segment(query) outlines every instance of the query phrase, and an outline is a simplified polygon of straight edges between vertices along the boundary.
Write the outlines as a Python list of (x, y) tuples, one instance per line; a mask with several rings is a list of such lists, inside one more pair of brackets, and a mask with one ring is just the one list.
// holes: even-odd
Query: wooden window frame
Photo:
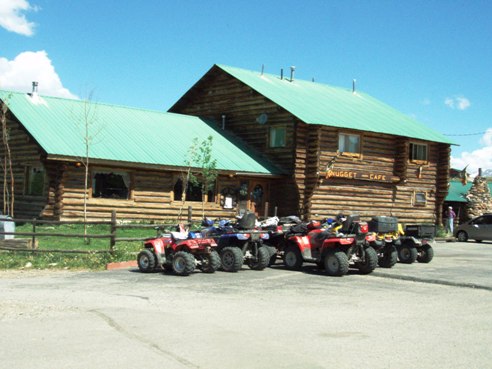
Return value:
[[(31, 165), (26, 165), (25, 167), (24, 178), (24, 185), (23, 194), (26, 196), (44, 196), (46, 191), (47, 185), (47, 175), (46, 170), (42, 164), (33, 164)], [(43, 175), (43, 185), (41, 190), (41, 194), (34, 194), (30, 193), (31, 187), (31, 169), (38, 169)]]
[[(90, 177), (88, 183), (88, 199), (101, 200), (128, 201), (133, 200), (134, 196), (134, 184), (135, 178), (133, 174), (130, 170), (111, 168), (100, 167), (96, 167), (90, 169)], [(94, 197), (94, 178), (97, 173), (115, 173), (119, 175), (122, 173), (126, 174), (129, 182), (127, 190), (128, 192), (126, 198), (118, 197)]]
[[(210, 202), (210, 198), (208, 192), (205, 195), (205, 203), (217, 203), (217, 199), (220, 195), (220, 192), (218, 192), (218, 179), (217, 177), (214, 189), (212, 190), (214, 194), (214, 200)], [(182, 202), (182, 199), (176, 200), (176, 198), (174, 188), (178, 180), (183, 180), (180, 175), (176, 175), (174, 176), (173, 177), (173, 188), (170, 192), (170, 195), (171, 201), (175, 202)], [(201, 205), (202, 201), (200, 200), (185, 200), (185, 203), (200, 203)]]
[[(338, 132), (338, 151), (339, 151), (341, 156), (342, 156), (361, 159), (363, 155), (362, 154), (363, 139), (363, 135), (359, 134), (360, 133), (342, 132)], [(355, 152), (341, 151), (340, 148), (340, 139), (342, 135), (345, 136), (357, 136), (359, 139), (359, 152)]]
[[(429, 162), (429, 145), (424, 143), (414, 142), (409, 142), (409, 162), (413, 164), (422, 165), (427, 165)], [(425, 147), (425, 153), (426, 159), (424, 160), (418, 159), (414, 159), (413, 156), (413, 149), (414, 145), (421, 146)]]
[[(413, 198), (412, 196), (413, 202), (413, 206), (426, 206), (427, 204), (428, 199), (428, 195), (427, 191), (413, 191)], [(417, 201), (417, 199), (418, 195), (422, 195), (423, 194), (425, 198), (425, 200), (423, 201)]]
[[(287, 147), (287, 127), (285, 126), (270, 126), (268, 130), (268, 147), (271, 149), (276, 149), (283, 148)], [(284, 133), (284, 140), (283, 145), (276, 146), (272, 145), (272, 138), (273, 138), (272, 134), (272, 130), (277, 130), (279, 129), (283, 129)]]

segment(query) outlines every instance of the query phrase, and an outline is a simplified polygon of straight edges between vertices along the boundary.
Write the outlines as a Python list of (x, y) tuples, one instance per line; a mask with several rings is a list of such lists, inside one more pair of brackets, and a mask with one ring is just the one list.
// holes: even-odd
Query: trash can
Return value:
[[(15, 224), (10, 216), (2, 215), (0, 215), (0, 232), (15, 232)], [(14, 239), (14, 235), (8, 235), (0, 234), (0, 239)]]

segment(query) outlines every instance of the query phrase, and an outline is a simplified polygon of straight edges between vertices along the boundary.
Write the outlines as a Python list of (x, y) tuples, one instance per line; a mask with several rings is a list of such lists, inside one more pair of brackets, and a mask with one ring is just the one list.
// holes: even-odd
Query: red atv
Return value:
[(217, 246), (216, 242), (210, 238), (202, 238), (199, 232), (187, 232), (181, 225), (176, 228), (180, 231), (174, 231), (162, 233), (154, 238), (150, 238), (144, 241), (144, 249), (138, 254), (137, 259), (139, 270), (145, 273), (151, 272), (161, 268), (165, 270), (172, 270), (178, 275), (187, 276), (193, 272), (197, 267), (206, 273), (214, 273), (221, 265), (220, 258), (216, 250)]
[(361, 222), (358, 216), (354, 215), (346, 218), (341, 225), (341, 229), (335, 230), (334, 227), (326, 229), (320, 228), (319, 222), (309, 222), (307, 233), (295, 233), (297, 227), (292, 227), (286, 236), (286, 240), (284, 252), (284, 264), (290, 269), (300, 269), (304, 261), (316, 263), (319, 267), (324, 268), (327, 274), (333, 276), (341, 276), (347, 273), (350, 265), (356, 268), (363, 274), (370, 274), (375, 268), (378, 261), (378, 257), (374, 249), (367, 244), (366, 240), (366, 236), (368, 232), (368, 226), (366, 222)]

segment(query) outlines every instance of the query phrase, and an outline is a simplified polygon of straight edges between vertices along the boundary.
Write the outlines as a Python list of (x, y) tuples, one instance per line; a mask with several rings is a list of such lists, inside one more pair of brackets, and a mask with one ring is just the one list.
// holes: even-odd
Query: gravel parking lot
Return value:
[(373, 274), (364, 276), (354, 271), (342, 278), (326, 277), (313, 266), (306, 265), (301, 272), (287, 271), (279, 264), (260, 272), (243, 267), (242, 271), (232, 274), (220, 272), (211, 275), (198, 272), (187, 278), (162, 273), (142, 274), (133, 269), (101, 272), (39, 271), (0, 271), (0, 367), (13, 368), (315, 368), (489, 368), (491, 359), (492, 323), (490, 316), (492, 301), (492, 243), (436, 243), (434, 260), (429, 264), (398, 264), (392, 269), (377, 269)]

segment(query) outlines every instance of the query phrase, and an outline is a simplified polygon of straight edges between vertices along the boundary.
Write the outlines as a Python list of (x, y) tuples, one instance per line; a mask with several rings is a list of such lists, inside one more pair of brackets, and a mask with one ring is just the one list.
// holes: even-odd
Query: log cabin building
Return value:
[[(82, 219), (85, 195), (89, 219), (109, 219), (112, 210), (117, 210), (119, 219), (138, 220), (176, 219), (179, 209), (193, 205), (195, 217), (201, 217), (201, 191), (191, 188), (182, 200), (182, 174), (187, 170), (186, 159), (194, 138), (213, 137), (213, 153), (219, 173), (214, 189), (206, 194), (205, 215), (212, 217), (231, 217), (245, 209), (253, 210), (261, 216), (276, 210), (279, 216), (296, 214), (304, 218), (320, 218), (340, 213), (359, 213), (364, 219), (376, 215), (394, 215), (404, 222), (441, 223), (441, 209), (448, 190), (450, 145), (447, 138), (364, 93), (320, 84), (215, 64), (167, 113), (88, 102), (1, 91), (0, 98), (8, 108), (9, 143), (15, 175), (15, 217), (41, 217), (62, 220)], [(84, 195), (86, 139), (90, 157), (88, 190)], [(0, 154), (5, 157), (5, 144)], [(91, 134), (84, 133), (87, 126)]]
[(321, 218), (339, 213), (357, 213), (366, 218), (376, 215), (395, 215), (403, 222), (442, 223), (441, 209), (448, 190), (450, 147), (452, 143), (448, 138), (362, 92), (294, 79), (293, 74), (288, 78), (240, 69), (222, 65), (215, 65), (170, 108), (171, 112), (197, 116), (216, 122), (217, 126), (238, 136), (249, 146), (262, 153), (288, 174), (283, 178), (264, 181), (265, 200), (278, 206), (279, 214), (299, 214), (305, 218)]
[[(41, 96), (35, 93), (27, 94), (14, 92), (0, 91), (0, 98), (7, 108), (8, 143), (14, 175), (14, 217), (23, 219), (36, 217), (59, 220), (83, 220), (85, 195), (88, 220), (110, 220), (112, 210), (117, 210), (118, 218), (131, 221), (176, 219), (182, 208), (185, 219), (188, 207), (192, 205), (194, 219), (202, 216), (201, 187), (190, 186), (183, 199), (183, 175), (188, 169), (188, 153), (195, 138), (202, 140), (212, 137), (212, 149), (218, 171), (215, 189), (206, 194), (205, 214), (211, 217), (233, 217), (241, 207), (254, 209), (264, 207), (263, 197), (256, 194), (256, 203), (252, 204), (249, 196), (259, 181), (280, 176), (282, 171), (226, 132), (216, 128), (214, 124), (193, 116), (131, 108), (85, 101)], [(85, 193), (85, 164), (87, 155), (89, 159), (88, 187)], [(6, 157), (5, 141), (1, 146), (2, 159)], [(10, 185), (10, 175), (7, 174), (7, 189)]]

